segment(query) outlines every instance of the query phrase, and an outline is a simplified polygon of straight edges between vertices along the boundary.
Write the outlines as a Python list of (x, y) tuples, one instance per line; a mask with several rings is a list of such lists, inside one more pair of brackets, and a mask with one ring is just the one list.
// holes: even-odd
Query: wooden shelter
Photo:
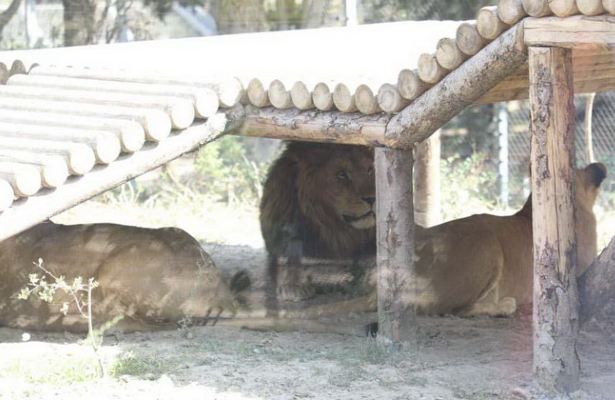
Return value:
[(342, 28), (74, 48), (0, 53), (0, 75), (6, 86), (0, 86), (0, 198), (0, 240), (21, 231), (65, 209), (178, 156), (226, 132), (244, 135), (376, 146), (378, 261), (378, 307), (381, 339), (394, 345), (416, 339), (415, 311), (406, 294), (413, 289), (414, 218), (412, 197), (412, 149), (470, 104), (531, 98), (533, 219), (534, 223), (534, 369), (538, 384), (553, 392), (571, 392), (579, 385), (579, 362), (575, 347), (578, 330), (578, 298), (574, 267), (575, 237), (573, 229), (573, 94), (615, 89), (615, 0), (501, 0), (498, 6), (480, 9), (476, 22), (413, 22)]

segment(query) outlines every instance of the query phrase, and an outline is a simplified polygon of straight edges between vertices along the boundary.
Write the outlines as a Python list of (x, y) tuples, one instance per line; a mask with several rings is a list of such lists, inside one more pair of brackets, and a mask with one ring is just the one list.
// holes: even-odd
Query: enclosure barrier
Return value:
[[(397, 82), (376, 82), (351, 75), (346, 82), (317, 77), (314, 81), (288, 80), (286, 76), (234, 78), (228, 81), (100, 68), (74, 68), (48, 65), (0, 64), (0, 116), (0, 210), (0, 239), (10, 236), (92, 196), (170, 160), (225, 132), (289, 139), (376, 146), (378, 276), (379, 338), (393, 347), (416, 341), (415, 310), (410, 301), (414, 278), (414, 209), (412, 189), (412, 149), (470, 104), (512, 100), (530, 97), (532, 116), (532, 168), (534, 252), (534, 370), (537, 383), (548, 392), (571, 392), (579, 387), (579, 364), (575, 349), (578, 330), (579, 307), (573, 257), (576, 242), (573, 227), (572, 130), (575, 114), (571, 108), (573, 93), (615, 89), (615, 0), (501, 0), (497, 6), (480, 9), (476, 21), (459, 23), (455, 37), (440, 38), (433, 53), (419, 54), (414, 67), (400, 66)], [(190, 126), (195, 118), (208, 121)]]

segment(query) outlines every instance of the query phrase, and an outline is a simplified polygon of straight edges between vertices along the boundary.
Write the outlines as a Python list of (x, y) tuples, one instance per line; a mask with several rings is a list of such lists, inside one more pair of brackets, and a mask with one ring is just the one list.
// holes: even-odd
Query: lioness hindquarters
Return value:
[[(321, 258), (351, 259), (375, 253), (375, 185), (373, 173), (373, 150), (359, 146), (294, 142), (289, 144), (272, 166), (265, 183), (260, 208), (261, 229), (270, 260), (270, 277), (275, 278), (276, 274), (273, 270), (282, 256), (288, 264), (299, 264), (302, 256)], [(288, 281), (284, 286), (292, 286), (293, 282)], [(290, 281), (295, 278), (291, 272)]]
[(144, 329), (155, 326), (172, 326), (184, 317), (205, 318), (212, 310), (217, 314), (221, 309), (234, 310), (235, 297), (208, 255), (202, 249), (199, 243), (186, 232), (175, 228), (149, 229), (111, 224), (65, 225), (44, 223), (0, 243), (0, 275), (8, 277), (0, 282), (0, 323), (10, 326), (41, 330), (68, 330), (80, 332), (87, 331), (87, 326), (80, 314), (74, 310), (66, 316), (61, 311), (62, 301), (49, 304), (38, 301), (34, 295), (27, 302), (11, 297), (28, 283), (28, 272), (38, 272), (31, 262), (39, 258), (43, 259), (46, 268), (57, 276), (62, 276), (70, 283), (75, 277), (94, 278), (100, 285), (94, 290), (92, 302), (94, 321), (98, 326), (121, 315), (125, 316), (116, 328), (122, 330)]

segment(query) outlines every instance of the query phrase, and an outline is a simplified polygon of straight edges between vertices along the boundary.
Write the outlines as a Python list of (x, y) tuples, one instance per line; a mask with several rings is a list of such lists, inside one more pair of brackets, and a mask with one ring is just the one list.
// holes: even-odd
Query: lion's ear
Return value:
[(607, 175), (607, 169), (605, 165), (601, 163), (592, 163), (586, 166), (584, 170), (587, 178), (587, 182), (591, 184), (596, 187), (599, 187), (606, 177)]

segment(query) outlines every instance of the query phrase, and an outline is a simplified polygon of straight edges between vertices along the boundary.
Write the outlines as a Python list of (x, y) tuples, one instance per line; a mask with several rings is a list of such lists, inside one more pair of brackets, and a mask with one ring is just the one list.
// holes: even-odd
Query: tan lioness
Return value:
[[(18, 299), (16, 295), (29, 281), (29, 273), (43, 273), (34, 263), (41, 257), (45, 268), (58, 277), (63, 276), (69, 283), (76, 277), (95, 278), (100, 284), (93, 292), (93, 317), (95, 323), (101, 324), (120, 316), (124, 317), (115, 328), (122, 330), (146, 329), (157, 326), (171, 326), (184, 318), (207, 319), (212, 311), (235, 310), (234, 295), (207, 254), (196, 240), (183, 230), (175, 228), (150, 229), (112, 224), (62, 225), (46, 222), (0, 243), (0, 325), (37, 330), (63, 330), (79, 332), (87, 331), (86, 320), (71, 306), (66, 316), (60, 310), (63, 302), (71, 299), (57, 294), (52, 303), (46, 303), (32, 295), (28, 301)], [(48, 283), (54, 281), (47, 276)]]
[[(428, 314), (474, 314), (507, 315), (512, 314), (518, 305), (526, 305), (532, 303), (533, 255), (531, 197), (519, 212), (510, 216), (498, 216), (483, 214), (455, 220), (428, 229), (417, 227), (416, 266), (418, 275), (417, 286), (417, 305), (420, 312)], [(577, 275), (582, 274), (597, 254), (596, 220), (593, 209), (601, 183), (606, 176), (606, 167), (599, 163), (595, 163), (575, 172), (576, 221), (575, 226), (577, 237)]]

